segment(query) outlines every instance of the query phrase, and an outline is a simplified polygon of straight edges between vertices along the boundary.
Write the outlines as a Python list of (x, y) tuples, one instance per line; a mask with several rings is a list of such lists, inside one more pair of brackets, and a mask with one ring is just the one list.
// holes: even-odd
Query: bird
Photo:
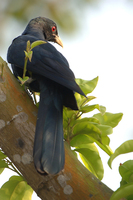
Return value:
[(29, 42), (32, 43), (38, 40), (42, 40), (47, 43), (35, 47), (33, 50), (33, 55), (30, 63), (28, 59), (27, 66), (27, 70), (26, 75), (30, 77), (32, 81), (30, 82), (28, 87), (32, 91), (36, 92), (40, 92), (40, 99), (37, 117), (33, 151), (33, 155), (34, 165), (36, 169), (39, 173), (44, 174), (44, 173), (54, 175), (59, 173), (64, 168), (65, 160), (64, 142), (63, 133), (63, 108), (64, 106), (74, 110), (78, 110), (77, 103), (74, 94), (76, 92), (84, 96), (85, 96), (84, 92), (80, 88), (78, 84), (76, 83), (74, 74), (70, 68), (69, 64), (66, 58), (57, 50), (53, 44), (53, 42), (63, 47), (62, 39), (59, 37), (56, 23), (52, 20), (45, 17), (37, 17), (30, 20), (22, 34), (15, 38), (12, 42), (8, 49), (7, 56), (7, 60), (11, 65), (14, 75), (18, 80), (18, 76), (22, 78), (23, 74), (25, 55), (24, 51), (26, 50), (27, 41), (31, 41)]

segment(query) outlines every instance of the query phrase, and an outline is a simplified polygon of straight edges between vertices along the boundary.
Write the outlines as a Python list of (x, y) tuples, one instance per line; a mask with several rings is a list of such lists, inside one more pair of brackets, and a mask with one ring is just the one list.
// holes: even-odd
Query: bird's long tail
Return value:
[(37, 121), (34, 144), (34, 149), (33, 153), (34, 161), (35, 166), (38, 172), (43, 173), (45, 172), (49, 174), (55, 174), (62, 170), (64, 166), (65, 155), (64, 154), (63, 132), (63, 107), (62, 96), (58, 86), (59, 85), (50, 81), (46, 80), (47, 81), (40, 81), (40, 101), (37, 120)]

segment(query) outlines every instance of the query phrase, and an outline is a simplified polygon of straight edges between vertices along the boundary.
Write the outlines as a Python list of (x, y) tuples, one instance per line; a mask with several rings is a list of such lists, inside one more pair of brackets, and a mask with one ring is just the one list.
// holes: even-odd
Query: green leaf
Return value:
[(8, 164), (4, 161), (6, 160), (0, 160), (0, 168), (8, 168)]
[(79, 146), (83, 144), (93, 143), (93, 141), (86, 135), (84, 134), (80, 134), (72, 138), (71, 142), (70, 140), (70, 145), (73, 147), (75, 147)]
[(68, 128), (68, 126), (72, 125), (70, 126), (72, 126), (75, 121), (77, 111), (71, 110), (65, 107), (63, 110), (63, 127), (66, 132)]
[(1, 187), (0, 192), (0, 199), (9, 200), (17, 200), (15, 199), (23, 200), (23, 199), (27, 200), (31, 200), (31, 198), (33, 191), (31, 187), (24, 181), (23, 181), (22, 177), (18, 176), (14, 176), (10, 178), (9, 181), (8, 181)]
[(125, 199), (128, 200), (133, 200), (133, 194), (131, 195), (130, 195)]
[(5, 168), (0, 168), (0, 174), (2, 174), (2, 172), (3, 172)]
[(43, 44), (47, 43), (47, 42), (42, 40), (38, 40), (34, 42), (31, 44), (31, 49), (35, 48), (35, 47), (40, 45)]
[[(98, 122), (96, 118), (96, 121), (95, 120), (95, 118), (81, 118), (83, 119), (76, 120), (75, 123), (79, 125), (75, 128), (74, 129), (73, 133), (74, 133), (79, 135), (73, 136), (73, 137), (70, 142), (71, 145), (76, 147), (77, 146), (81, 145), (81, 143), (86, 144), (91, 142), (95, 142), (102, 150), (106, 152), (109, 156), (113, 154), (113, 152), (109, 146), (110, 140), (106, 135), (111, 134), (112, 130), (112, 128), (108, 126), (104, 125), (97, 126), (99, 125), (97, 124), (95, 124), (94, 127), (98, 126), (98, 129), (96, 129), (98, 133), (97, 135), (95, 131), (94, 133), (93, 125), (92, 128), (90, 125), (90, 129), (87, 127), (85, 127), (86, 123), (90, 122)], [(102, 130), (103, 132), (103, 133), (101, 132)], [(80, 125), (81, 123), (81, 127)], [(83, 134), (83, 138), (82, 136)]]
[(77, 112), (73, 110), (71, 110), (65, 107), (63, 110), (63, 119), (67, 120), (66, 121), (70, 120), (74, 115), (75, 117), (75, 113), (77, 113)]
[(28, 59), (28, 52), (26, 51), (24, 51), (26, 59), (27, 57)]
[(93, 117), (88, 118), (90, 117), (87, 117), (83, 118), (75, 120), (74, 125), (79, 124), (83, 122), (91, 122), (93, 125), (93, 123), (96, 124), (97, 123), (98, 125), (99, 121), (99, 120)]
[(128, 183), (131, 182), (133, 182), (133, 160), (129, 160), (127, 161), (121, 165), (119, 167), (119, 172), (122, 177), (122, 179)]
[[(82, 98), (80, 102), (80, 105), (84, 106), (86, 104), (92, 100), (96, 98), (97, 97), (91, 96), (87, 96), (87, 98), (83, 96), (80, 95)], [(76, 92), (76, 94), (77, 94), (77, 93)]]
[(78, 159), (78, 155), (77, 154), (73, 149), (72, 152), (77, 159)]
[(99, 141), (97, 140), (99, 139), (95, 139), (97, 138), (92, 135), (86, 135), (94, 142), (104, 151), (110, 156), (114, 153), (113, 152), (111, 148), (106, 144), (102, 143)]
[(129, 152), (133, 152), (133, 140), (129, 140), (125, 142), (121, 145), (115, 150), (114, 154), (111, 155), (109, 160), (108, 163), (109, 167), (111, 168), (112, 161), (118, 156), (122, 154), (129, 153)]
[(85, 94), (86, 96), (89, 92), (90, 93), (94, 90), (96, 86), (98, 81), (98, 77), (94, 78), (94, 79), (89, 81), (80, 79), (76, 79), (77, 84), (78, 84)]
[(1, 150), (0, 153), (0, 159), (3, 159), (7, 157)]
[(95, 124), (96, 127), (100, 130), (101, 136), (106, 136), (113, 133), (113, 128), (111, 126), (99, 124)]
[(83, 96), (78, 93), (75, 93), (75, 96), (77, 103), (79, 109), (85, 105), (92, 100), (96, 98), (97, 97), (91, 96), (87, 96), (87, 98)]
[(82, 107), (81, 107), (79, 111), (85, 113), (92, 111), (95, 109), (98, 109), (99, 111), (99, 104), (94, 104), (96, 105), (86, 105)]
[(128, 183), (126, 181), (122, 179), (120, 182), (120, 186), (126, 185)]
[(25, 76), (24, 79), (18, 76), (18, 78), (20, 81), (22, 85), (30, 78), (27, 76)]
[(96, 147), (93, 143), (85, 145), (84, 146), (83, 144), (84, 148), (80, 148), (80, 147), (75, 149), (75, 151), (79, 152), (80, 157), (82, 161), (88, 170), (89, 170), (97, 177), (101, 180), (103, 178), (104, 168), (103, 170), (103, 165), (101, 159), (99, 155), (99, 153)]
[(76, 124), (73, 129), (73, 133), (76, 134), (83, 134), (96, 133), (100, 134), (102, 132), (98, 129), (100, 128), (95, 127), (97, 126), (91, 123), (92, 122), (85, 121), (84, 122)]
[(93, 111), (95, 109), (97, 109), (102, 113), (100, 114), (104, 114), (106, 110), (107, 109), (103, 106), (98, 105), (100, 104), (96, 104), (94, 105), (86, 105), (80, 108), (79, 111), (83, 113), (87, 113)]
[[(26, 52), (28, 53), (31, 49), (31, 47), (30, 40), (27, 41)], [(25, 55), (26, 55), (26, 54), (25, 53)]]
[(107, 145), (111, 144), (110, 143), (110, 138), (107, 136), (102, 136), (102, 144)]
[(129, 184), (124, 185), (117, 189), (113, 194), (110, 199), (111, 200), (120, 200), (121, 198), (125, 198), (131, 195), (133, 195), (133, 183), (129, 183)]
[(23, 181), (23, 177), (14, 175), (15, 176), (12, 176), (9, 178), (9, 182), (10, 181), (14, 180), (19, 182), (22, 181)]
[(121, 113), (117, 113), (115, 114), (107, 112), (103, 115), (100, 113), (93, 115), (93, 117), (97, 118), (100, 122), (102, 124), (111, 126), (112, 128), (116, 127), (122, 118), (123, 114)]
[[(73, 136), (70, 143), (73, 146), (79, 146), (75, 144), (81, 142), (79, 141), (78, 142), (78, 137), (80, 141), (81, 138), (83, 139), (85, 144), (85, 141), (83, 138), (77, 135), (85, 135), (87, 136), (82, 136), (87, 138), (86, 141), (90, 142), (92, 141), (94, 142), (110, 156), (113, 153), (111, 149), (108, 145), (109, 145), (110, 141), (109, 137), (107, 135), (112, 133), (112, 127), (105, 125), (101, 125), (97, 123), (100, 121), (95, 118), (83, 118), (75, 121), (75, 125), (73, 129)], [(76, 136), (74, 136), (75, 134)]]
[(30, 62), (31, 62), (32, 57), (33, 53), (33, 51), (29, 51), (31, 52), (28, 52), (27, 56)]
[(3, 172), (5, 168), (8, 168), (8, 164), (5, 162), (4, 158), (8, 157), (1, 151), (0, 152), (0, 174)]
[(105, 114), (106, 110), (106, 107), (105, 107), (101, 105), (99, 106), (99, 110), (102, 115)]

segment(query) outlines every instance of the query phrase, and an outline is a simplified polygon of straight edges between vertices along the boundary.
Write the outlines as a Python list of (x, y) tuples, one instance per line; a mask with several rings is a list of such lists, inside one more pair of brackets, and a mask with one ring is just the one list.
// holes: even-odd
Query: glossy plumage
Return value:
[(30, 40), (30, 44), (31, 43), (38, 40), (44, 40), (48, 43), (35, 47), (33, 50), (33, 54), (31, 62), (28, 61), (27, 68), (27, 75), (32, 77), (32, 81), (29, 85), (30, 90), (36, 91), (40, 91), (40, 101), (38, 113), (33, 152), (34, 162), (36, 169), (41, 173), (47, 172), (45, 173), (55, 174), (62, 170), (64, 166), (65, 155), (64, 155), (63, 132), (63, 106), (69, 107), (72, 109), (76, 110), (78, 109), (76, 101), (74, 96), (74, 92), (78, 92), (80, 94), (85, 96), (84, 94), (77, 84), (76, 84), (74, 75), (70, 68), (68, 63), (64, 56), (52, 45), (48, 41), (55, 42), (62, 46), (62, 43), (58, 35), (57, 26), (53, 21), (43, 17), (37, 17), (39, 18), (32, 19), (27, 26), (22, 35), (14, 39), (8, 50), (7, 58), (12, 67), (14, 75), (15, 75), (17, 79), (18, 76), (22, 77), (23, 72), (24, 60), (25, 56), (24, 51), (26, 48), (27, 41)]

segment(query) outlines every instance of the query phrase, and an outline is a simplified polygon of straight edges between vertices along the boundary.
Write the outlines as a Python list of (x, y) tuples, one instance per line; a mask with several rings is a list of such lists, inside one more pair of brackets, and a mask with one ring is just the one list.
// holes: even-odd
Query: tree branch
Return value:
[[(113, 192), (113, 191), (101, 182), (81, 164), (73, 154), (66, 142), (65, 145), (65, 169), (58, 174), (53, 176), (49, 175), (41, 175), (37, 173), (34, 167), (33, 160), (33, 145), (36, 122), (37, 112), (37, 107), (33, 103), (30, 98), (25, 92), (11, 73), (6, 63), (0, 57), (0, 123), (0, 145), (2, 149), (22, 174), (27, 182), (35, 191), (42, 200), (47, 200), (51, 199), (58, 200), (60, 199), (67, 200), (67, 199), (72, 200), (90, 199), (97, 200), (109, 200)], [(4, 64), (3, 73), (1, 69)]]

